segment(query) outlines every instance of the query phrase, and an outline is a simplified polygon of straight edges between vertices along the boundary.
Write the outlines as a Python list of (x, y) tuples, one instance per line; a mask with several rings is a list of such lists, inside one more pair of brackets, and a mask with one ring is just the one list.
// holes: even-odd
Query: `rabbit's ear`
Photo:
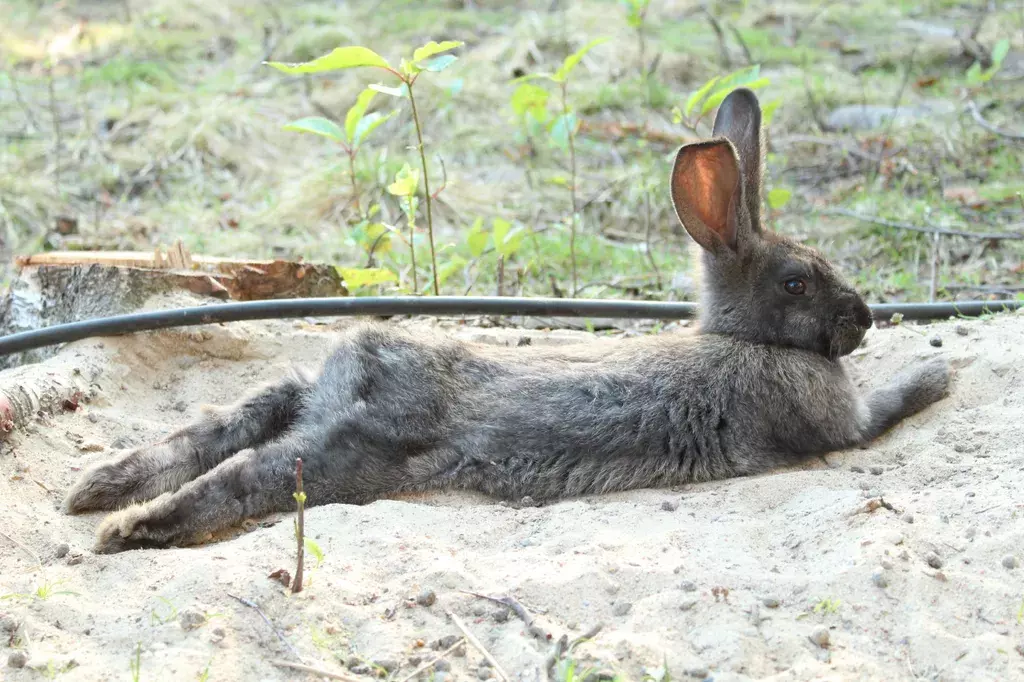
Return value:
[(728, 140), (719, 139), (685, 145), (677, 153), (671, 177), (671, 195), (678, 219), (693, 239), (707, 251), (718, 252), (723, 245), (736, 250), (738, 221), (737, 208), (742, 194), (740, 169), (735, 149)]
[(742, 172), (744, 197), (747, 204), (752, 229), (758, 231), (760, 226), (760, 201), (763, 158), (762, 153), (762, 112), (756, 95), (748, 88), (739, 88), (730, 93), (720, 105), (713, 128), (713, 136), (718, 137), (723, 136), (731, 141), (737, 150)]

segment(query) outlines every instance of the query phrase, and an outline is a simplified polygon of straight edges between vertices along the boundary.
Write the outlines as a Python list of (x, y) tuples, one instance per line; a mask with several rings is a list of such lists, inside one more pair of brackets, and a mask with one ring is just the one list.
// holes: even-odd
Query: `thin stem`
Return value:
[(575, 298), (578, 286), (578, 273), (576, 251), (577, 212), (576, 177), (576, 158), (574, 140), (574, 125), (570, 125), (569, 114), (570, 113), (567, 100), (567, 82), (563, 81), (561, 87), (563, 110), (563, 116), (565, 120), (570, 159), (570, 172), (571, 176), (569, 185), (572, 211), (570, 227), (570, 249), (572, 280), (572, 297)]
[(351, 148), (346, 150), (349, 158), (349, 167), (353, 196), (353, 200), (356, 212), (362, 217), (362, 212), (360, 206), (354, 159), (355, 158), (356, 148)]
[(414, 216), (415, 210), (413, 204), (413, 195), (406, 197), (407, 205), (407, 220), (409, 231), (409, 239), (411, 262), (413, 285), (413, 294), (418, 293), (418, 281), (414, 240), (415, 221)]
[(304, 559), (304, 509), (305, 495), (303, 490), (302, 469), (302, 458), (296, 458), (296, 493), (295, 495), (298, 506), (296, 529), (297, 551), (297, 564), (293, 583), (291, 587), (291, 593), (297, 593), (302, 591)]
[(420, 122), (413, 94), (413, 89), (411, 81), (408, 85), (409, 98), (418, 140), (418, 145), (422, 168), (424, 189), (426, 202), (427, 225), (432, 267), (433, 287), (435, 296), (439, 295), (439, 287), (437, 275), (437, 266), (432, 221), (432, 199), (430, 191), (427, 166)]
[(61, 195), (61, 162), (62, 130), (60, 116), (57, 107), (54, 78), (53, 65), (51, 64), (48, 70), (48, 83), (49, 105), (51, 111), (52, 123), (55, 138), (54, 145), (54, 187), (56, 196), (59, 201)]

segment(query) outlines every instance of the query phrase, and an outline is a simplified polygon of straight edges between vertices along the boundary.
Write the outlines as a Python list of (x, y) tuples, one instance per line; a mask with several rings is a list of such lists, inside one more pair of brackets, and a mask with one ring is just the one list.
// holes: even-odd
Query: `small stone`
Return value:
[(493, 675), (492, 670), (488, 667), (482, 666), (477, 668), (477, 675), (478, 679), (486, 681), (492, 679)]
[(955, 333), (960, 336), (968, 336), (968, 329), (965, 325), (957, 324), (954, 328)]
[(436, 595), (434, 591), (429, 589), (424, 589), (416, 596), (416, 603), (420, 605), (420, 606), (429, 607), (436, 603)]
[(907, 512), (900, 517), (904, 522), (909, 524), (913, 524), (915, 519), (913, 513)]
[(530, 496), (525, 496), (519, 501), (520, 506), (525, 508), (528, 507), (534, 507), (538, 506), (535, 500)]
[(221, 643), (226, 637), (226, 633), (223, 627), (216, 627), (211, 630), (209, 638), (212, 643), (217, 644)]
[(942, 567), (943, 563), (940, 557), (934, 552), (929, 552), (925, 557), (925, 561), (931, 568), (938, 569)]
[(881, 588), (885, 588), (889, 586), (889, 582), (887, 577), (882, 569), (880, 568), (873, 573), (871, 577), (872, 583), (877, 587)]
[(349, 670), (354, 673), (360, 675), (371, 675), (373, 672), (373, 668), (368, 664), (362, 663), (358, 663), (355, 665), (349, 667)]
[(694, 606), (698, 603), (698, 600), (692, 598), (683, 600), (680, 604), (680, 610), (684, 611), (688, 611), (692, 610)]
[(493, 620), (498, 623), (503, 623), (508, 621), (509, 615), (509, 609), (501, 608), (494, 611), (492, 615)]
[(1016, 556), (1012, 555), (1007, 555), (1002, 558), (1001, 563), (1003, 567), (1011, 570), (1015, 569), (1019, 566), (1019, 562)]
[(446, 672), (451, 670), (451, 665), (447, 660), (442, 659), (434, 663), (434, 670), (442, 672)]
[(78, 449), (83, 452), (100, 452), (105, 450), (105, 446), (97, 441), (87, 440), (78, 445)]
[(179, 400), (173, 404), (172, 409), (175, 411), (182, 413), (186, 412), (188, 408), (188, 404), (183, 400)]
[(86, 417), (89, 422), (92, 423), (96, 423), (100, 420), (99, 419), (98, 415), (90, 412)]
[(613, 610), (613, 615), (618, 616), (625, 616), (629, 614), (632, 608), (632, 604), (628, 602), (621, 602), (614, 605)]
[(79, 552), (75, 552), (67, 555), (66, 560), (66, 564), (70, 566), (81, 564), (84, 558), (83, 554)]
[(934, 347), (942, 347), (943, 343), (942, 338), (938, 335), (930, 337), (929, 341), (930, 345)]
[(59, 543), (55, 549), (54, 554), (55, 558), (64, 558), (70, 551), (70, 547), (68, 543)]
[(684, 580), (680, 585), (680, 589), (685, 592), (693, 592), (697, 591), (697, 587), (695, 583), (689, 580)]
[(881, 567), (885, 570), (892, 570), (894, 566), (890, 560), (886, 559), (882, 559), (880, 562)]
[(770, 596), (762, 598), (762, 604), (766, 607), (772, 609), (778, 608), (780, 605), (780, 600), (775, 597)]
[(196, 629), (202, 626), (207, 620), (205, 614), (195, 609), (185, 609), (179, 612), (178, 618), (178, 622), (183, 631), (190, 631)]
[(399, 666), (399, 661), (392, 659), (387, 658), (374, 661), (374, 662), (377, 667), (382, 668), (385, 672), (390, 673), (396, 670)]
[(28, 662), (28, 657), (26, 653), (22, 651), (13, 651), (8, 657), (7, 663), (9, 667), (19, 669), (24, 668)]
[(862, 474), (865, 473), (865, 469), (862, 467), (854, 465), (850, 467), (851, 472)]
[(6, 639), (11, 639), (17, 631), (19, 627), (18, 621), (12, 616), (8, 614), (2, 614), (0, 617), (0, 633), (6, 636)]
[(870, 466), (869, 469), (870, 473), (877, 476), (882, 475), (884, 471), (881, 466)]
[(699, 665), (684, 670), (687, 676), (703, 680), (708, 678), (709, 670), (706, 666)]
[(454, 645), (460, 638), (456, 635), (448, 635), (435, 641), (431, 644), (431, 648), (435, 650), (446, 650)]
[(673, 512), (677, 510), (679, 505), (676, 501), (664, 500), (661, 505), (661, 510), (669, 512)]
[(810, 639), (813, 643), (822, 648), (828, 648), (830, 645), (830, 633), (827, 627), (819, 627), (812, 632)]

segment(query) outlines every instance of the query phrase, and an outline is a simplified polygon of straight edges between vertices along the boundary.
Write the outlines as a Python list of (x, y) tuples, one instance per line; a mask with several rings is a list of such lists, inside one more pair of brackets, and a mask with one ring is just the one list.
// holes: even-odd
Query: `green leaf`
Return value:
[(991, 59), (993, 63), (991, 69), (996, 69), (1000, 68), (1009, 51), (1010, 45), (1010, 41), (1007, 39), (1001, 39), (996, 43), (991, 52)]
[(345, 143), (345, 134), (337, 124), (330, 120), (322, 117), (308, 117), (291, 122), (284, 127), (285, 130), (311, 133), (326, 137), (340, 143)]
[(415, 196), (418, 187), (419, 175), (419, 171), (412, 169), (410, 165), (406, 162), (396, 175), (395, 180), (392, 184), (388, 186), (388, 192), (396, 196)]
[(782, 99), (775, 99), (765, 104), (762, 109), (762, 125), (767, 126), (770, 124), (775, 112), (781, 104)]
[(375, 112), (361, 119), (355, 130), (355, 135), (352, 144), (359, 145), (377, 128), (397, 114), (398, 110), (395, 110), (385, 115)]
[(720, 79), (720, 77), (715, 76), (704, 84), (687, 99), (684, 110), (685, 115), (689, 116), (696, 105), (703, 100), (711, 89)]
[(440, 72), (446, 69), (458, 59), (455, 55), (442, 55), (417, 64), (424, 70), (431, 72)]
[(770, 83), (770, 79), (766, 77), (749, 81), (737, 83), (720, 89), (718, 88), (711, 94), (701, 107), (701, 114), (702, 116), (716, 107), (733, 91), (740, 87), (746, 87), (752, 90), (762, 88)]
[(307, 498), (305, 492), (300, 493), (298, 492), (293, 493), (293, 497), (299, 505), (304, 504)]
[(782, 208), (791, 200), (792, 193), (789, 189), (777, 188), (768, 192), (767, 197), (768, 204), (772, 209), (777, 210)]
[(512, 226), (510, 222), (501, 218), (494, 218), (492, 224), (494, 241), (496, 248), (500, 248)]
[(437, 275), (439, 285), (444, 284), (452, 275), (466, 264), (466, 260), (462, 257), (458, 255), (453, 255), (451, 260), (450, 260), (440, 267), (439, 267)]
[(368, 86), (369, 89), (384, 94), (395, 97), (406, 97), (408, 92), (407, 87), (404, 83), (396, 87), (392, 87), (381, 84), (372, 84)]
[(304, 536), (303, 541), (305, 548), (315, 559), (317, 567), (321, 564), (325, 556), (322, 550), (316, 541)]
[(355, 131), (371, 102), (376, 95), (376, 91), (366, 87), (359, 95), (354, 105), (348, 110), (345, 120), (345, 133), (349, 142), (355, 141)]
[(575, 113), (570, 111), (567, 116), (564, 114), (557, 117), (552, 124), (550, 133), (552, 141), (555, 145), (562, 149), (567, 148), (570, 133), (575, 134), (578, 124)]
[(368, 48), (357, 46), (350, 46), (337, 48), (328, 54), (308, 62), (298, 63), (266, 62), (266, 64), (284, 73), (295, 74), (319, 73), (329, 71), (369, 66), (389, 69), (390, 65), (384, 58)]
[(533, 114), (535, 118), (542, 119), (545, 112), (550, 93), (545, 88), (529, 83), (522, 83), (513, 93), (511, 100), (511, 106), (517, 117), (522, 118), (528, 113)]
[(368, 286), (383, 284), (389, 282), (397, 282), (397, 276), (391, 270), (384, 268), (348, 268), (336, 267), (335, 269), (343, 279), (346, 286), (350, 289), (356, 289)]
[(593, 40), (576, 52), (568, 56), (560, 67), (551, 78), (557, 82), (561, 83), (565, 81), (573, 70), (590, 50), (598, 45), (608, 41), (608, 38), (602, 37)]
[(526, 234), (525, 228), (517, 227), (508, 233), (504, 238), (500, 246), (496, 244), (497, 251), (503, 256), (507, 258), (515, 254), (519, 249)]
[(480, 257), (485, 249), (491, 235), (482, 228), (483, 222), (482, 218), (477, 218), (469, 232), (466, 239), (470, 254), (475, 258)]
[(425, 60), (433, 56), (461, 46), (465, 43), (458, 41), (453, 41), (449, 40), (440, 43), (432, 41), (415, 50), (412, 57), (412, 61), (417, 63)]
[(368, 254), (372, 248), (374, 254), (384, 254), (388, 252), (392, 249), (392, 244), (390, 232), (386, 226), (380, 223), (374, 223), (366, 225), (362, 225), (356, 228), (353, 232), (353, 237), (363, 248)]

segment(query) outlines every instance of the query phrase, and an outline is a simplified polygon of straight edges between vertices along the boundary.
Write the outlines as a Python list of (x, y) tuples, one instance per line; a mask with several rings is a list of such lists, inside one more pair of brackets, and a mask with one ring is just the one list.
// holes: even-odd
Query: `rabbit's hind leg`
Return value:
[(174, 491), (241, 450), (254, 447), (282, 435), (296, 420), (310, 385), (309, 378), (295, 372), (286, 378), (254, 390), (232, 406), (203, 408), (205, 413), (201, 418), (158, 442), (132, 450), (110, 461), (102, 462), (84, 471), (65, 497), (64, 508), (69, 514), (92, 510), (111, 510), (155, 498), (164, 493)]
[(305, 475), (310, 483), (310, 503), (326, 501), (313, 484), (325, 477), (324, 467), (330, 467), (321, 444), (297, 430), (278, 440), (239, 452), (174, 492), (167, 492), (144, 504), (134, 505), (108, 515), (99, 525), (94, 549), (98, 553), (111, 553), (140, 548), (195, 544), (246, 519), (294, 509), (295, 458), (303, 458)]

